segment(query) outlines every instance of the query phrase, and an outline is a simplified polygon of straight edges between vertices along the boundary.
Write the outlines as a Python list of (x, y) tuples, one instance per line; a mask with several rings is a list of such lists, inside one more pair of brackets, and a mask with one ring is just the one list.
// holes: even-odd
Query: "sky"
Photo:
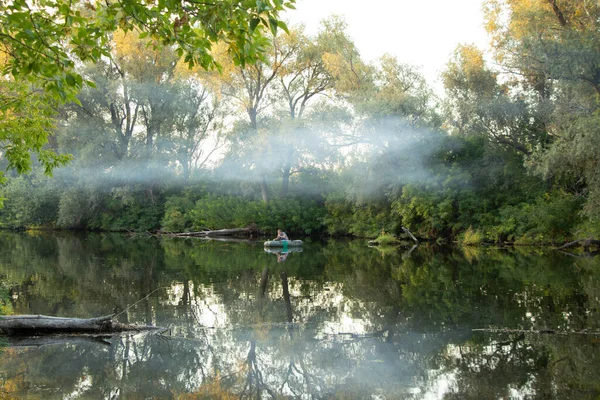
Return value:
[(458, 44), (474, 44), (484, 51), (487, 47), (489, 41), (483, 26), (482, 0), (334, 0), (297, 0), (296, 9), (286, 13), (284, 17), (293, 24), (304, 23), (308, 33), (315, 34), (319, 30), (320, 21), (333, 14), (343, 16), (348, 25), (348, 33), (358, 47), (363, 58), (368, 61), (374, 61), (386, 53), (396, 56), (400, 62), (407, 63), (418, 67), (430, 84), (437, 90), (441, 90), (440, 74)]

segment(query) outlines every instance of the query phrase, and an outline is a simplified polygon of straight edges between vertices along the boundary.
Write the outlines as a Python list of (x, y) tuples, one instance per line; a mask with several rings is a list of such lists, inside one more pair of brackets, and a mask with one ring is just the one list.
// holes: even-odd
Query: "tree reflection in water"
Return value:
[[(574, 261), (555, 253), (497, 250), (446, 250), (423, 246), (409, 252), (393, 251), (381, 254), (359, 242), (335, 242), (307, 245), (303, 252), (289, 256), (283, 264), (262, 250), (260, 244), (208, 242), (113, 235), (36, 235), (1, 233), (0, 238), (0, 272), (16, 313), (38, 313), (84, 317), (105, 314), (117, 306), (128, 321), (165, 326), (168, 330), (160, 335), (150, 334), (104, 338), (100, 341), (59, 338), (55, 344), (38, 347), (32, 342), (6, 345), (1, 354), (0, 375), (3, 396), (21, 398), (311, 398), (478, 399), (484, 398), (595, 399), (600, 393), (597, 378), (600, 336), (588, 334), (599, 329), (600, 270), (595, 259)], [(503, 328), (528, 331), (553, 330), (556, 334), (513, 333)], [(472, 332), (472, 328), (500, 328), (499, 332)], [(561, 334), (587, 330), (587, 334)]]

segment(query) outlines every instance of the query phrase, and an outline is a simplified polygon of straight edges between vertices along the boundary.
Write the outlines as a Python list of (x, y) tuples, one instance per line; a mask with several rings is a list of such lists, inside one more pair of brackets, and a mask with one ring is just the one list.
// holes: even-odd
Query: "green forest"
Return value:
[(470, 243), (557, 244), (576, 239), (600, 236), (600, 24), (600, 3), (575, 0), (487, 0), (484, 23), (493, 49), (489, 54), (467, 43), (457, 47), (442, 73), (443, 94), (432, 88), (418, 69), (384, 53), (377, 62), (365, 62), (340, 16), (323, 20), (318, 34), (308, 34), (304, 27), (287, 25), (280, 13), (294, 7), (292, 0), (222, 1), (215, 4), (173, 1), (100, 3), (56, 0), (2, 2), (0, 13), (0, 165), (2, 171), (0, 228), (172, 232), (252, 226), (271, 236), (279, 227), (295, 237), (318, 235), (376, 237), (383, 231), (400, 236), (404, 226), (419, 238)]

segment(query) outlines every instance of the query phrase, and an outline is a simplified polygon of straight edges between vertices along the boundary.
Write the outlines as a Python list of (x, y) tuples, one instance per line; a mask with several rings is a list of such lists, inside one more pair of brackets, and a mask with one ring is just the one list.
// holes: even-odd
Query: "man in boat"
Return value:
[(289, 241), (287, 234), (280, 229), (278, 229), (277, 234), (277, 238), (273, 239), (273, 241), (280, 241), (284, 240)]

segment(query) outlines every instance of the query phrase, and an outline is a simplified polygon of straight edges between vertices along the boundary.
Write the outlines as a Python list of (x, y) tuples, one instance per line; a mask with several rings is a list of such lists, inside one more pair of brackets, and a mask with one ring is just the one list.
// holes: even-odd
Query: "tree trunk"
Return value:
[(280, 198), (283, 199), (287, 197), (289, 190), (289, 183), (291, 167), (290, 165), (286, 163), (283, 168), (282, 171), (282, 185), (280, 194)]
[(68, 318), (39, 315), (16, 315), (14, 316), (0, 316), (0, 333), (8, 336), (43, 334), (70, 333), (114, 333), (128, 331), (136, 331), (162, 329), (158, 327), (152, 326), (143, 326), (131, 324), (124, 324), (113, 320), (114, 315), (86, 319), (74, 318)]
[(401, 229), (410, 236), (413, 241), (418, 244), (419, 243), (415, 236), (410, 232), (410, 230), (402, 226)]
[(261, 191), (262, 199), (264, 204), (268, 204), (269, 200), (268, 189), (268, 187), (265, 175), (263, 174), (262, 173), (261, 180), (261, 184), (260, 182), (261, 187)]

